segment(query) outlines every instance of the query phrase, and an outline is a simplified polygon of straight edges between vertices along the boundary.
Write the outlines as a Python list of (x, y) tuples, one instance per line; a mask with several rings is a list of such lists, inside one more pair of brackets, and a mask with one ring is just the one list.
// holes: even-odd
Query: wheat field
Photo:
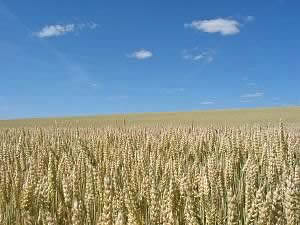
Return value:
[(0, 128), (44, 127), (77, 127), (86, 128), (95, 127), (95, 128), (108, 126), (112, 127), (132, 126), (136, 125), (141, 126), (150, 126), (189, 125), (195, 125), (203, 127), (215, 126), (235, 126), (259, 124), (262, 125), (278, 124), (278, 122), (281, 118), (289, 127), (300, 127), (300, 107), (283, 107), (279, 108), (261, 108), (247, 109), (225, 110), (209, 110), (203, 111), (181, 112), (146, 113), (124, 114), (107, 115), (89, 116), (41, 118), (22, 119), (14, 120), (0, 120)]
[(186, 224), (197, 225), (243, 225), (292, 225), (300, 224), (300, 112), (299, 108), (274, 109), (230, 111), (179, 113), (154, 114), (102, 117), (0, 121), (0, 224), (27, 224), (126, 225), (182, 225)]

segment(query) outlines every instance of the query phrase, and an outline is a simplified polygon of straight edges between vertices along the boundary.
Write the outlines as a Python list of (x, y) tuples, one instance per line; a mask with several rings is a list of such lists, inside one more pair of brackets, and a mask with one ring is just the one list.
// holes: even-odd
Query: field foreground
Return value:
[(263, 127), (257, 126), (245, 128), (205, 128), (194, 126), (160, 127), (110, 128), (41, 128), (1, 129), (0, 134), (0, 218), (1, 224), (108, 224), (134, 224), (138, 225), (147, 224), (260, 224), (270, 225), (279, 224), (300, 224), (300, 132), (294, 128), (284, 127), (282, 123), (278, 128)]
[(36, 122), (20, 128), (0, 128), (0, 224), (22, 224), (95, 225), (153, 225), (157, 224), (176, 225), (190, 224), (195, 225), (251, 224), (256, 225), (295, 225), (300, 223), (300, 131), (297, 123), (291, 124), (291, 117), (295, 123), (297, 117), (288, 116), (287, 123), (259, 123), (236, 126), (202, 126), (198, 123), (181, 122), (169, 123), (165, 126), (155, 122), (155, 126), (147, 126), (126, 121), (122, 124), (81, 127), (69, 123), (64, 127), (63, 122), (54, 126), (50, 123), (38, 128)]

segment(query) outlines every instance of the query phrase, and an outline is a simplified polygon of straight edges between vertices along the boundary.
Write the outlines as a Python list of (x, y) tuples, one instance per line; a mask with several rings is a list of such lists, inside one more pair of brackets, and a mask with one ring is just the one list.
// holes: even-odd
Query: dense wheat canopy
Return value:
[(300, 131), (280, 124), (276, 126), (270, 126), (212, 127), (204, 128), (200, 126), (183, 125), (155, 126), (150, 127), (140, 126), (133, 126), (90, 128), (55, 127), (51, 128), (3, 128), (0, 132), (0, 216), (1, 224), (110, 224), (134, 224), (138, 225), (155, 224), (200, 224), (204, 225), (223, 224), (264, 224), (268, 225), (279, 224), (300, 224)]

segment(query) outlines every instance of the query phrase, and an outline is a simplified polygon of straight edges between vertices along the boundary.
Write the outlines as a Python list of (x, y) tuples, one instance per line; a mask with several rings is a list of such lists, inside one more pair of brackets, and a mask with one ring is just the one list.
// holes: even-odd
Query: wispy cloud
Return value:
[(184, 27), (189, 28), (208, 33), (219, 33), (224, 36), (228, 35), (232, 35), (236, 34), (240, 32), (240, 24), (237, 20), (220, 18), (215, 18), (217, 19), (201, 20), (195, 20), (190, 23), (184, 24)]
[(247, 99), (243, 99), (239, 101), (242, 103), (251, 103), (251, 100)]
[(74, 32), (75, 30), (75, 25), (73, 24), (68, 24), (66, 25), (47, 25), (40, 30), (39, 32), (35, 33), (36, 36), (40, 38), (45, 38), (49, 37), (60, 36), (70, 32)]
[(90, 23), (72, 24), (61, 24), (47, 25), (43, 27), (40, 31), (33, 33), (36, 36), (40, 38), (45, 38), (56, 37), (64, 35), (68, 33), (70, 33), (87, 28), (88, 29), (94, 29), (98, 27), (98, 24), (92, 22)]
[(255, 93), (246, 94), (239, 96), (242, 98), (252, 98), (263, 97), (264, 95), (264, 93), (262, 92), (257, 92)]
[(94, 82), (88, 82), (88, 84), (87, 85), (92, 88), (96, 88), (100, 86), (96, 83)]
[(244, 18), (245, 22), (251, 22), (255, 20), (255, 17), (253, 16), (247, 16)]
[(204, 102), (200, 102), (200, 104), (205, 105), (211, 105), (216, 103), (212, 101), (202, 101)]
[(209, 63), (213, 61), (214, 57), (213, 58), (214, 52), (210, 50), (204, 51), (200, 51), (199, 48), (195, 48), (190, 50), (185, 49), (182, 54), (184, 59), (196, 62), (205, 62)]
[(143, 49), (139, 50), (138, 50), (128, 55), (128, 57), (133, 58), (140, 60), (142, 60), (150, 58), (154, 55), (153, 54), (151, 51)]
[(89, 22), (91, 23), (82, 23), (77, 25), (79, 29), (86, 29), (84, 28), (92, 29), (92, 30), (97, 28), (99, 25), (93, 22)]

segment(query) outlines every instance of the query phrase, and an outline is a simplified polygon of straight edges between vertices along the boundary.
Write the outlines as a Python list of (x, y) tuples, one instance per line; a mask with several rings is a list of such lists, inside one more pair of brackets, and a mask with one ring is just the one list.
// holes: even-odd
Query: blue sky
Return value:
[(78, 115), (158, 111), (184, 111), (210, 109), (299, 105), (300, 63), (299, 53), (300, 47), (300, 2), (285, 0), (261, 1), (219, 1), (215, 0), (207, 1), (160, 1), (156, 0), (148, 1), (133, 0), (129, 1), (80, 1), (70, 0), (34, 1), (0, 0), (0, 119), (32, 117)]

